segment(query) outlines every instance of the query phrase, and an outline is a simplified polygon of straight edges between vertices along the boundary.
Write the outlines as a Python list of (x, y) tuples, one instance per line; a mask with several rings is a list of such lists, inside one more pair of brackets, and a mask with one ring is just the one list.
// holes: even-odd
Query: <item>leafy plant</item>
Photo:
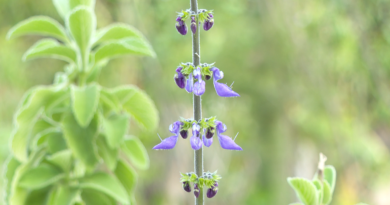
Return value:
[(23, 35), (33, 34), (47, 37), (34, 44), (23, 56), (24, 60), (39, 58), (54, 58), (68, 62), (63, 72), (58, 72), (52, 85), (38, 86), (31, 88), (24, 96), (15, 115), (15, 126), (12, 136), (12, 155), (8, 161), (6, 169), (6, 204), (15, 205), (51, 204), (62, 205), (84, 204), (88, 205), (105, 204), (129, 204), (134, 201), (133, 193), (137, 178), (137, 174), (133, 167), (143, 170), (149, 167), (149, 159), (145, 148), (137, 137), (128, 135), (130, 117), (145, 129), (154, 129), (158, 124), (158, 114), (154, 104), (147, 94), (135, 86), (127, 85), (111, 88), (103, 87), (96, 82), (100, 71), (110, 59), (124, 55), (155, 56), (154, 51), (140, 32), (132, 26), (121, 24), (116, 24), (97, 30), (94, 10), (95, 0), (53, 0), (54, 5), (65, 23), (65, 27), (50, 17), (41, 16), (32, 17), (19, 23), (10, 30), (7, 37), (12, 38)]

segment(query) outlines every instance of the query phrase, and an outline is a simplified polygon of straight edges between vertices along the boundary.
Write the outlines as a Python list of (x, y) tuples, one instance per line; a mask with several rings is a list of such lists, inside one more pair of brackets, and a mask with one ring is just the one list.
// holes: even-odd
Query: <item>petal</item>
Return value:
[(165, 139), (159, 144), (153, 147), (153, 149), (159, 150), (160, 149), (170, 149), (174, 148), (178, 139), (178, 136), (173, 136), (169, 137)]
[(174, 134), (178, 135), (178, 134), (180, 131), (181, 126), (183, 123), (179, 121), (177, 121), (173, 123), (169, 126), (169, 131)]
[(203, 95), (205, 91), (205, 81), (201, 80), (200, 80), (196, 82), (195, 83), (193, 89), (193, 93), (198, 96)]
[(193, 77), (199, 80), (201, 79), (202, 75), (201, 76), (201, 71), (200, 67), (197, 67), (193, 72)]
[(214, 86), (216, 91), (219, 96), (224, 97), (236, 97), (240, 96), (240, 95), (232, 90), (228, 85), (222, 83), (218, 83), (215, 79), (214, 82)]
[(214, 82), (215, 81), (217, 81), (223, 78), (224, 77), (224, 73), (217, 68), (215, 67), (214, 67), (210, 69), (213, 73)]
[(192, 73), (190, 73), (187, 80), (186, 87), (185, 87), (187, 92), (191, 93), (193, 90), (193, 78)]
[(213, 142), (213, 138), (208, 139), (204, 136), (206, 135), (203, 135), (203, 143), (206, 147), (210, 147)]
[(218, 137), (220, 144), (223, 149), (234, 150), (242, 150), (242, 148), (235, 143), (230, 137), (222, 135), (218, 135)]
[(190, 140), (191, 142), (191, 147), (195, 150), (197, 150), (201, 148), (202, 146), (202, 140), (198, 137), (192, 136)]
[(219, 134), (224, 133), (227, 129), (225, 124), (224, 124), (220, 121), (215, 121), (217, 132)]

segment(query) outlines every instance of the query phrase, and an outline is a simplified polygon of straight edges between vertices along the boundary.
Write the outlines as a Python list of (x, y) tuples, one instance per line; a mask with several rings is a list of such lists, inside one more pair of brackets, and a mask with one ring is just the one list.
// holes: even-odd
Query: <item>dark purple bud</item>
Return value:
[(179, 33), (183, 35), (186, 35), (187, 33), (187, 27), (184, 22), (179, 22), (177, 23), (176, 24), (176, 28)]
[(212, 187), (207, 190), (207, 196), (208, 198), (212, 198), (217, 194), (218, 190), (218, 182), (215, 182), (215, 183)]
[(191, 189), (190, 184), (187, 180), (186, 182), (183, 182), (182, 186), (185, 191), (187, 192), (191, 192)]
[(213, 127), (209, 127), (206, 132), (206, 138), (209, 139), (213, 137), (215, 132), (215, 129)]
[(174, 79), (178, 87), (182, 89), (185, 88), (186, 83), (186, 79), (185, 79), (184, 75), (179, 76), (181, 75), (179, 74), (180, 75), (176, 74), (175, 73)]
[(198, 198), (200, 193), (200, 190), (197, 183), (195, 184), (194, 185), (194, 194), (196, 198)]
[(211, 78), (211, 76), (209, 75), (205, 75), (205, 80), (210, 80)]
[(186, 139), (188, 136), (188, 130), (182, 130), (181, 129), (180, 134), (183, 139)]
[(205, 20), (203, 26), (204, 30), (207, 31), (211, 29), (214, 24), (214, 19), (210, 19), (212, 20)]
[(195, 33), (197, 28), (195, 18), (193, 15), (191, 18), (191, 27), (192, 33), (196, 34)]

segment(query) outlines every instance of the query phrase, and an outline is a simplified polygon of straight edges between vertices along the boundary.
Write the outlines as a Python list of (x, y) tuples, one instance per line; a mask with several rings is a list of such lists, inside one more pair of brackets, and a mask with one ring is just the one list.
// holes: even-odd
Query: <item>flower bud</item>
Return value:
[(206, 138), (209, 139), (213, 137), (215, 132), (215, 129), (213, 127), (209, 127), (206, 132)]
[(188, 130), (182, 130), (181, 129), (180, 134), (183, 139), (186, 139), (188, 136)]
[[(176, 28), (178, 32), (182, 35), (186, 35), (187, 33), (187, 28), (184, 22), (180, 23), (176, 23)], [(181, 24), (183, 25), (180, 25)]]
[(186, 182), (183, 182), (182, 186), (185, 191), (187, 192), (191, 192), (191, 190), (190, 183), (188, 181), (184, 181)]
[(211, 76), (209, 75), (205, 75), (205, 80), (210, 80), (211, 78)]
[(214, 26), (214, 21), (212, 13), (211, 15), (210, 13), (208, 19), (206, 19), (203, 25), (204, 30), (207, 31), (212, 28), (213, 24)]
[(207, 196), (208, 198), (212, 198), (217, 194), (218, 190), (218, 182), (214, 182), (216, 183), (208, 189), (207, 192)]
[(185, 80), (184, 74), (183, 76), (180, 72), (180, 74), (175, 74), (174, 79), (178, 87), (182, 89), (185, 88), (186, 82), (186, 78)]
[(193, 34), (195, 34), (197, 28), (195, 18), (193, 15), (191, 18), (191, 29)]
[(198, 198), (200, 193), (200, 190), (197, 183), (195, 183), (194, 186), (194, 194), (196, 198)]

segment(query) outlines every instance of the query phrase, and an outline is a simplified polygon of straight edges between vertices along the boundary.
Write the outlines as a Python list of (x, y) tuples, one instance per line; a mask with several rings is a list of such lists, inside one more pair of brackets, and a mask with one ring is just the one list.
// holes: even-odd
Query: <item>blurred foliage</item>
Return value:
[[(218, 196), (208, 201), (213, 204), (287, 204), (295, 199), (286, 180), (287, 176), (311, 177), (315, 171), (318, 152), (328, 155), (328, 162), (334, 165), (338, 173), (338, 182), (332, 204), (355, 204), (359, 202), (378, 205), (389, 204), (390, 138), (390, 98), (388, 93), (390, 82), (390, 0), (354, 0), (298, 0), (294, 1), (236, 0), (212, 1), (200, 0), (199, 8), (214, 9), (215, 25), (209, 32), (201, 31), (201, 62), (213, 63), (225, 73), (224, 81), (230, 83), (234, 81), (234, 88), (242, 97), (233, 99), (219, 99), (209, 82), (203, 97), (203, 117), (216, 116), (228, 126), (227, 134), (232, 137), (238, 132), (237, 142), (245, 151), (232, 153), (223, 150), (216, 145), (204, 150), (205, 158), (205, 171), (217, 169), (223, 178), (220, 182)], [(154, 60), (130, 57), (118, 59), (109, 63), (99, 79), (100, 84), (110, 87), (126, 83), (136, 84), (147, 92), (157, 104), (161, 120), (159, 133), (163, 137), (168, 137), (168, 125), (181, 116), (187, 118), (192, 117), (192, 96), (177, 88), (173, 80), (174, 70), (179, 63), (191, 61), (191, 41), (189, 35), (183, 37), (174, 29), (176, 12), (189, 7), (189, 1), (166, 0), (99, 0), (95, 8), (100, 28), (117, 21), (128, 23), (140, 29), (152, 43), (158, 57)], [(1, 103), (0, 110), (1, 160), (10, 153), (7, 145), (12, 126), (12, 115), (23, 92), (33, 85), (52, 82), (53, 74), (64, 65), (56, 61), (35, 60), (24, 64), (21, 60), (22, 54), (37, 38), (6, 41), (4, 36), (11, 26), (28, 17), (39, 14), (53, 16), (61, 22), (49, 0), (0, 0), (0, 95)], [(147, 172), (141, 173), (136, 195), (139, 204), (192, 204), (193, 196), (182, 191), (179, 172), (190, 172), (193, 166), (190, 144), (181, 139), (173, 151), (152, 151), (151, 149), (159, 140), (155, 133), (139, 134), (149, 153), (152, 164)]]

